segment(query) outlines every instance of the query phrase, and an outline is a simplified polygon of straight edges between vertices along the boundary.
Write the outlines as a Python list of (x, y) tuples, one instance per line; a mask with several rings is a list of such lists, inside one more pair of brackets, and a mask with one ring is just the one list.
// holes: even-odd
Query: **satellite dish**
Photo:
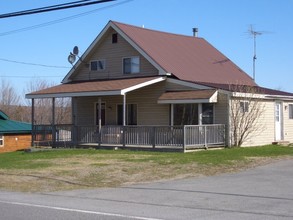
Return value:
[(78, 45), (77, 47), (76, 45), (73, 49), (73, 53), (74, 55), (78, 55), (79, 51)]
[(71, 65), (72, 64), (75, 62), (76, 58), (76, 56), (74, 54), (70, 53), (70, 55), (68, 57), (68, 61)]

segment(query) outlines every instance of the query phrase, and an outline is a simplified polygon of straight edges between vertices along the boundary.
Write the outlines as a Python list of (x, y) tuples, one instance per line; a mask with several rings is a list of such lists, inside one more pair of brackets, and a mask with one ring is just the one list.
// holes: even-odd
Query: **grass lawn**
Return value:
[(106, 150), (81, 149), (55, 150), (41, 151), (28, 153), (22, 152), (4, 153), (0, 154), (0, 189), (23, 191), (44, 191), (67, 190), (80, 188), (99, 187), (114, 187), (137, 183), (166, 180), (170, 179), (192, 177), (213, 175), (228, 172), (234, 172), (265, 164), (276, 160), (288, 158), (293, 158), (293, 148), (273, 145), (268, 145), (270, 146), (201, 151), (190, 153), (171, 153), (121, 150), (114, 151)]

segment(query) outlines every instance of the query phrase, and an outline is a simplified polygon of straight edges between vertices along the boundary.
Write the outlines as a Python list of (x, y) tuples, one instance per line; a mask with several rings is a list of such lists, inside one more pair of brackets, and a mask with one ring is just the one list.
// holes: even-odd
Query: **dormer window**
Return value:
[(126, 74), (139, 73), (140, 71), (140, 62), (139, 57), (130, 57), (126, 58), (123, 58), (123, 73)]
[(117, 33), (113, 33), (115, 34), (112, 34), (112, 44), (114, 44), (118, 42), (118, 37)]
[(90, 70), (93, 71), (100, 71), (105, 70), (105, 60), (94, 60), (90, 62)]

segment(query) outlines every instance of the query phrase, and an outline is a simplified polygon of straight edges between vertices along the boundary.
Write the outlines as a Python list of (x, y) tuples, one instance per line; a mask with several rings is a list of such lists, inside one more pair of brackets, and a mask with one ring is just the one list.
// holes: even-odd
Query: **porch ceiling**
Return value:
[(217, 90), (213, 90), (205, 89), (203, 90), (183, 91), (176, 91), (163, 93), (159, 98), (158, 101), (159, 104), (170, 104), (189, 103), (213, 103), (217, 102)]
[(68, 83), (59, 85), (42, 90), (26, 94), (26, 98), (31, 98), (29, 99), (38, 98), (50, 98), (69, 97), (92, 96), (100, 96), (119, 95), (123, 95), (131, 91), (150, 85), (160, 82), (166, 79), (165, 77), (141, 77), (139, 78), (122, 79), (110, 80), (96, 81), (92, 81), (73, 83)]

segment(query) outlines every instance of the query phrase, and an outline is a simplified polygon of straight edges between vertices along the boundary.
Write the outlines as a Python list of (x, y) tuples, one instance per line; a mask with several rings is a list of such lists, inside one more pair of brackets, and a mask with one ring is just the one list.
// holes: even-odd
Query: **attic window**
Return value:
[(118, 37), (117, 33), (113, 33), (115, 34), (112, 34), (112, 42), (113, 44), (118, 42)]
[(105, 60), (94, 60), (90, 62), (90, 70), (93, 71), (100, 71), (105, 70)]
[(140, 62), (139, 57), (129, 57), (127, 58), (123, 58), (123, 73), (126, 74), (139, 73), (140, 69)]

